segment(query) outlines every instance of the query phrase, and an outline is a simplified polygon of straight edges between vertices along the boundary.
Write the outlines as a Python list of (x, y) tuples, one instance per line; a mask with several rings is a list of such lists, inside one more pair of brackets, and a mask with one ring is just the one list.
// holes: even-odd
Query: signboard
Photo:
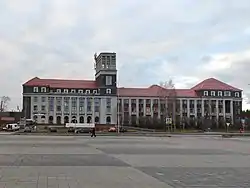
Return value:
[(166, 118), (166, 124), (172, 124), (172, 118)]
[(95, 126), (95, 124), (93, 123), (66, 123), (66, 126), (64, 127), (70, 128), (68, 127), (75, 128), (94, 128)]

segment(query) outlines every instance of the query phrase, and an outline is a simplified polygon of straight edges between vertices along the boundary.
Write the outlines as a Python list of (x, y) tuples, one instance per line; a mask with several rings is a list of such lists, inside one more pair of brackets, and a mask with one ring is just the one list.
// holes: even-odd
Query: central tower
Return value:
[(95, 71), (96, 69), (95, 75), (95, 79), (98, 86), (100, 90), (100, 94), (103, 95), (117, 95), (117, 78), (116, 59), (116, 53), (105, 52), (101, 52), (97, 57), (97, 54), (94, 55), (95, 63)]

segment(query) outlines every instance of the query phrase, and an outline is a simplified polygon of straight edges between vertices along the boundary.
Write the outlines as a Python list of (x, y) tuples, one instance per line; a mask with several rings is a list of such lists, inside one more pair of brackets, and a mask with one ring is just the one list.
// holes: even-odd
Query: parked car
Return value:
[[(109, 127), (111, 128), (107, 131), (112, 132), (117, 132), (117, 127)], [(120, 132), (124, 132), (122, 133), (127, 132), (127, 129), (123, 127), (120, 127)]]
[(20, 127), (17, 123), (12, 123), (14, 124), (7, 124), (4, 128), (3, 126), (3, 130), (8, 131), (17, 131), (21, 128)]
[(89, 133), (92, 131), (88, 128), (77, 128), (76, 130), (75, 128), (75, 133)]

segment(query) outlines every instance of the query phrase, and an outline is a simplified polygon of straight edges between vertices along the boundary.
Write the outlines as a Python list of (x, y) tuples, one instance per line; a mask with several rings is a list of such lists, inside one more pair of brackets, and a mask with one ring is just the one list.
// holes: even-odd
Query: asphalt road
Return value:
[(170, 187), (177, 188), (227, 187), (246, 188), (250, 187), (250, 138), (225, 139), (211, 136), (205, 137), (163, 137), (110, 136), (93, 138), (77, 136), (40, 136), (8, 135), (0, 135), (0, 187), (3, 188), (67, 188), (139, 188), (166, 188)]

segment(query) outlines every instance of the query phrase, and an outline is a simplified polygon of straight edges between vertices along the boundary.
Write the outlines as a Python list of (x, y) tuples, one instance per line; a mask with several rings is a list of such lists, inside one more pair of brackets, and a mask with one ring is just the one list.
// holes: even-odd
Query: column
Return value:
[(53, 103), (54, 103), (53, 116), (53, 124), (56, 124), (57, 122), (56, 108), (57, 102), (57, 98), (56, 97), (52, 97), (54, 98)]
[(122, 124), (123, 124), (124, 120), (124, 100), (125, 99), (121, 98), (121, 110), (122, 122), (119, 123)]
[(146, 116), (146, 99), (143, 99), (143, 110), (144, 114), (143, 112), (144, 116)]
[(77, 110), (76, 108), (77, 116), (76, 114), (77, 122), (80, 123), (80, 117), (79, 112), (80, 114), (79, 109), (79, 97), (75, 98), (77, 99), (76, 102), (76, 106)]
[(202, 117), (204, 117), (204, 99), (202, 99), (202, 105), (201, 103), (202, 109)]
[[(91, 106), (92, 110), (91, 108), (92, 112), (92, 122), (90, 123), (95, 123), (95, 108), (94, 110), (95, 104), (94, 97), (91, 97), (91, 103), (92, 101)], [(105, 100), (105, 111), (106, 109), (106, 104), (107, 104)], [(113, 104), (112, 103), (112, 99), (111, 102), (111, 108)], [(112, 108), (111, 109), (112, 111)], [(111, 117), (112, 117), (112, 116), (111, 115)]]
[(136, 115), (138, 121), (139, 115), (139, 99), (136, 99)]
[(223, 99), (223, 115), (225, 121), (226, 114), (225, 103), (225, 99)]
[(61, 108), (62, 115), (61, 118), (61, 123), (64, 124), (65, 123), (64, 120), (64, 97), (62, 97)]
[(131, 106), (131, 98), (127, 99), (129, 100), (129, 115), (131, 118), (132, 113)]
[(232, 122), (230, 123), (234, 123), (234, 113), (233, 104), (233, 100), (230, 100), (230, 106), (231, 120)]
[(150, 99), (150, 111), (152, 119), (153, 117), (153, 113), (154, 115), (153, 110), (153, 99)]
[(194, 108), (195, 118), (197, 118), (197, 100), (195, 98), (194, 103)]
[(191, 100), (187, 99), (187, 117), (190, 118), (190, 101)]
[(218, 123), (219, 117), (219, 100), (216, 100), (216, 117)]
[[(84, 97), (84, 122), (87, 123), (87, 99), (88, 98)], [(103, 104), (103, 99), (102, 97), (101, 104), (102, 106)], [(101, 122), (101, 119), (100, 120)]]
[(183, 101), (184, 100), (180, 99), (180, 118), (182, 122), (183, 116)]

